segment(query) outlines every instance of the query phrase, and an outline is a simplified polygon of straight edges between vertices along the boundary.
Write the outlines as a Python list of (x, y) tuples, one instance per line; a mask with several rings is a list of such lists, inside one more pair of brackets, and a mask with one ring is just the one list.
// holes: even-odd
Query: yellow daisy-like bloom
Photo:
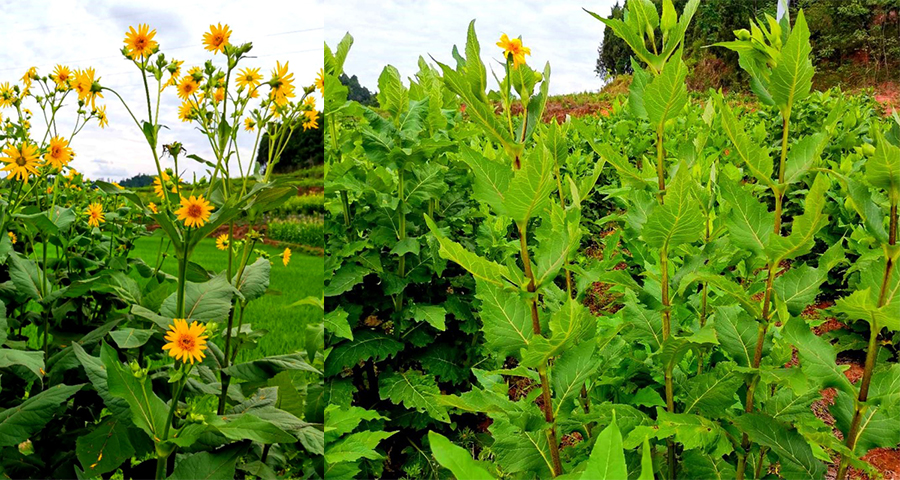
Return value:
[(180, 119), (184, 122), (190, 122), (193, 118), (193, 112), (194, 106), (193, 102), (187, 101), (181, 104), (178, 111), (178, 115)]
[(227, 250), (228, 246), (228, 234), (223, 233), (216, 238), (216, 247), (220, 250)]
[(37, 67), (32, 65), (26, 72), (21, 79), (26, 86), (30, 86), (32, 81), (37, 77)]
[(170, 86), (175, 85), (181, 72), (181, 67), (184, 61), (174, 60), (168, 65), (167, 69), (170, 74), (170, 76), (166, 83), (163, 85), (162, 90)]
[(520, 64), (525, 64), (525, 55), (531, 55), (531, 49), (523, 46), (521, 39), (517, 38), (511, 39), (508, 38), (507, 34), (503, 34), (496, 45), (502, 49), (503, 49), (504, 56), (507, 60), (511, 59), (513, 62), (513, 67), (517, 69)]
[(79, 100), (90, 101), (91, 109), (95, 108), (95, 102), (96, 98), (103, 98), (99, 84), (95, 85), (96, 81), (94, 77), (96, 73), (93, 68), (88, 68), (76, 72), (75, 75), (73, 87), (78, 94)]
[(7, 81), (0, 85), (0, 107), (10, 107), (15, 101), (15, 95), (13, 89)]
[(99, 107), (94, 113), (98, 118), (99, 126), (104, 129), (108, 124), (108, 118), (106, 114), (106, 106)]
[[(154, 179), (154, 191), (158, 197), (163, 198), (163, 184), (166, 183), (167, 184), (171, 178), (169, 174), (165, 171), (162, 172), (162, 183), (157, 175)], [(174, 179), (173, 185), (171, 189), (173, 193), (177, 192), (176, 184), (181, 180), (176, 176)]]
[(302, 104), (304, 106), (308, 107), (313, 110), (315, 110), (316, 102), (316, 98), (311, 96), (307, 96), (304, 100)]
[(304, 112), (305, 119), (303, 125), (304, 130), (311, 129), (318, 129), (317, 119), (318, 121), (318, 112), (315, 110), (309, 110)]
[(66, 66), (61, 65), (57, 65), (54, 70), (50, 77), (54, 81), (56, 85), (58, 90), (67, 90), (69, 87), (69, 81), (72, 77), (70, 69)]
[(260, 68), (245, 68), (240, 71), (236, 79), (236, 82), (239, 88), (249, 87), (251, 89), (259, 85), (263, 77), (259, 72)]
[(30, 130), (31, 126), (30, 122), (27, 120), (26, 120), (22, 122), (22, 126), (25, 131)]
[(68, 145), (68, 140), (58, 136), (51, 139), (46, 152), (43, 157), (45, 164), (51, 166), (56, 169), (60, 170), (69, 163), (73, 155), (73, 151)]
[(315, 83), (317, 90), (318, 88), (320, 92), (324, 97), (324, 70), (322, 69), (321, 68), (317, 75)]
[(290, 261), (291, 256), (291, 252), (290, 248), (285, 248), (285, 249), (282, 255), (283, 264), (286, 268), (287, 267)]
[(10, 238), (11, 244), (15, 245), (17, 242), (17, 237), (13, 232), (9, 231), (8, 232), (8, 237)]
[(84, 213), (88, 216), (88, 224), (93, 227), (98, 227), (101, 222), (105, 223), (104, 213), (103, 213), (101, 203), (91, 203), (87, 209)]
[(49, 196), (50, 195), (53, 193), (53, 187), (52, 185), (47, 187), (46, 192)]
[(157, 206), (154, 202), (150, 202), (148, 206), (149, 209), (155, 214), (159, 213), (158, 212), (158, 210)]
[(182, 78), (177, 87), (178, 93), (179, 98), (186, 101), (189, 100), (190, 96), (196, 93), (199, 87), (197, 83), (190, 74)]
[(215, 103), (217, 103), (222, 102), (225, 98), (225, 91), (224, 87), (218, 87), (214, 93), (213, 98)]
[(284, 105), (288, 102), (288, 98), (294, 97), (293, 74), (288, 72), (288, 61), (282, 66), (280, 62), (276, 62), (276, 67), (272, 72), (272, 78), (269, 83), (271, 87), (270, 96), (277, 105)]
[(246, 131), (254, 131), (255, 129), (256, 124), (254, 120), (248, 117), (244, 119), (244, 122)]
[(203, 34), (203, 43), (206, 50), (216, 53), (223, 52), (226, 45), (229, 45), (229, 38), (232, 32), (227, 24), (223, 27), (221, 23), (217, 25), (210, 25), (210, 31)]
[(0, 161), (8, 164), (0, 170), (9, 172), (7, 176), (9, 178), (22, 180), (27, 184), (29, 175), (40, 176), (37, 170), (38, 154), (38, 146), (26, 143), (22, 143), (19, 147), (12, 146), (2, 150), (6, 157), (0, 157)]
[(202, 195), (198, 197), (191, 195), (189, 198), (181, 197), (181, 207), (174, 212), (178, 220), (182, 220), (187, 227), (201, 227), (207, 222), (214, 207), (211, 206), (208, 201), (204, 199)]
[(156, 34), (156, 30), (150, 30), (149, 24), (140, 24), (137, 30), (129, 26), (129, 30), (126, 34), (124, 42), (128, 50), (128, 54), (131, 59), (136, 60), (139, 58), (148, 58), (159, 45), (153, 38)]
[(161, 349), (168, 350), (169, 356), (186, 363), (189, 361), (192, 365), (196, 359), (199, 364), (205, 356), (203, 350), (207, 349), (206, 340), (209, 336), (203, 335), (207, 327), (195, 321), (188, 325), (185, 319), (173, 319), (173, 323), (164, 338), (168, 341)]

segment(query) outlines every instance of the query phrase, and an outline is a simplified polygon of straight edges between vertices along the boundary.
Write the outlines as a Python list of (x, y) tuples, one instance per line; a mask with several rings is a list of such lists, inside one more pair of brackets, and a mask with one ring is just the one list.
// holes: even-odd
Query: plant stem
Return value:
[[(881, 327), (873, 317), (870, 321), (870, 333), (864, 370), (849, 432), (845, 437), (845, 444), (851, 453), (854, 452), (860, 432), (859, 429), (862, 418), (868, 408), (867, 402), (871, 379), (877, 357), (878, 345), (877, 338)], [(893, 258), (885, 248), (886, 263), (877, 306), (880, 310), (885, 304), (894, 266)], [(896, 236), (898, 219), (897, 202), (892, 200), (890, 212), (890, 222), (889, 245), (892, 247), (896, 245)], [(836, 479), (840, 480), (845, 479), (849, 465), (849, 458), (842, 455)]]
[(185, 289), (186, 273), (187, 259), (183, 252), (178, 256), (178, 278), (176, 302), (176, 311), (180, 319), (184, 317), (184, 301)]
[[(548, 433), (548, 439), (553, 467), (552, 477), (555, 477), (563, 473), (559, 453), (559, 446), (556, 431), (556, 425), (553, 410), (549, 382), (547, 376), (547, 364), (543, 363), (538, 369), (542, 392), (543, 408), (545, 419), (550, 426)], [(537, 305), (536, 287), (527, 246), (526, 227), (519, 224), (521, 254), (526, 276), (529, 281), (527, 288), (529, 292), (533, 294), (529, 300), (532, 319), (533, 334), (541, 336), (541, 330)]]
[[(398, 171), (399, 183), (398, 188), (399, 208), (399, 217), (398, 238), (399, 242), (403, 242), (407, 238), (406, 225), (404, 179), (404, 168), (401, 166)], [(401, 254), (398, 260), (398, 275), (402, 280), (405, 276), (405, 254)], [(394, 299), (395, 307), (395, 311), (399, 313), (402, 309), (404, 300), (403, 291), (400, 291)]]
[[(174, 418), (174, 414), (188, 374), (189, 370), (183, 374), (186, 376), (181, 379), (176, 387), (175, 394), (172, 399), (172, 403), (169, 409), (166, 422), (163, 433), (162, 442), (167, 441), (170, 428)], [(174, 447), (173, 450), (163, 457), (158, 454), (157, 461), (156, 480), (162, 480), (166, 478), (166, 466), (168, 457), (174, 452)]]
[(666, 188), (665, 181), (665, 163), (664, 165), (665, 155), (663, 141), (663, 133), (664, 127), (661, 123), (657, 128), (657, 166), (658, 186), (659, 190), (658, 197), (661, 205), (664, 203), (664, 197)]

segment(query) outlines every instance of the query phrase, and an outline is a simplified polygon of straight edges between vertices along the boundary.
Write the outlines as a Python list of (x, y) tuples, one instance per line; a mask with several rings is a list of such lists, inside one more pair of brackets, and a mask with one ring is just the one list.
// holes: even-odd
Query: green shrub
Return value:
[(268, 223), (268, 236), (272, 239), (292, 243), (316, 247), (324, 248), (324, 223), (317, 219), (308, 219), (304, 221), (290, 220), (292, 221), (276, 221)]
[(324, 215), (324, 195), (321, 193), (317, 194), (310, 194), (293, 197), (277, 208), (272, 211), (272, 214), (281, 218), (291, 215), (296, 215), (317, 216)]

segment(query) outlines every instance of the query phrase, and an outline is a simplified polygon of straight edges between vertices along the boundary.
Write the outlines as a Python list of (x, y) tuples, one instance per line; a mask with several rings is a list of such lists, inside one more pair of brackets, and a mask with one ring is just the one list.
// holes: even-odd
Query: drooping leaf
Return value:
[(454, 444), (444, 436), (429, 430), (428, 437), (430, 446), (435, 459), (444, 467), (450, 470), (458, 480), (491, 480), (495, 478), (481, 465), (477, 461), (473, 460), (468, 451)]
[(735, 424), (748, 435), (751, 441), (770, 448), (782, 461), (790, 462), (804, 474), (803, 478), (822, 478), (826, 470), (825, 465), (819, 460), (814, 457), (811, 447), (800, 433), (789, 425), (762, 414), (750, 413), (741, 416), (734, 420)]
[(434, 377), (414, 370), (409, 370), (404, 372), (395, 372), (388, 374), (382, 374), (379, 379), (379, 393), (382, 400), (389, 400), (393, 403), (403, 405), (408, 408), (427, 413), (430, 417), (449, 424), (450, 419), (445, 408), (437, 402), (436, 397), (440, 392)]
[(131, 458), (135, 451), (129, 439), (128, 424), (117, 418), (112, 417), (105, 420), (97, 427), (89, 433), (78, 438), (76, 444), (76, 454), (86, 474), (97, 476), (116, 469), (125, 461)]
[(29, 398), (15, 407), (0, 411), (0, 447), (14, 446), (28, 439), (43, 428), (53, 417), (55, 412), (73, 395), (82, 388), (85, 384), (73, 385), (67, 385), (59, 384)]
[(171, 475), (168, 476), (168, 480), (211, 480), (215, 479), (224, 480), (234, 479), (235, 473), (235, 466), (238, 461), (246, 452), (251, 445), (245, 443), (226, 446), (218, 450), (210, 452), (200, 452), (191, 454), (177, 463)]

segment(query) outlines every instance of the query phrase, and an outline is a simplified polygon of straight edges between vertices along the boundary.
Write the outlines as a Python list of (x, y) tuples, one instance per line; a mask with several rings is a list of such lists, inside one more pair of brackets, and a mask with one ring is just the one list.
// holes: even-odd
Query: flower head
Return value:
[(104, 214), (102, 210), (102, 204), (94, 202), (90, 204), (85, 212), (86, 215), (88, 215), (88, 224), (93, 227), (98, 227), (101, 222), (105, 222)]
[(190, 96), (196, 93), (199, 87), (197, 83), (191, 75), (185, 75), (178, 84), (177, 89), (179, 98), (186, 101), (189, 100)]
[(509, 39), (507, 34), (503, 34), (496, 45), (504, 50), (504, 57), (508, 60), (512, 60), (514, 68), (518, 68), (519, 64), (525, 64), (525, 55), (531, 55), (530, 48), (523, 46), (520, 38)]
[(247, 117), (244, 121), (246, 131), (254, 131), (256, 125), (255, 121), (251, 118)]
[(169, 181), (173, 180), (173, 184), (170, 190), (173, 193), (177, 193), (177, 185), (181, 180), (176, 176), (172, 180), (172, 178), (167, 171), (162, 171), (162, 182), (159, 177), (154, 177), (154, 181), (153, 185), (155, 193), (158, 197), (163, 198), (164, 196), (163, 192), (165, 188), (168, 188)]
[(169, 356), (186, 363), (189, 361), (192, 365), (195, 360), (200, 363), (205, 356), (203, 350), (207, 349), (206, 342), (208, 336), (204, 335), (206, 328), (205, 326), (195, 321), (188, 325), (185, 319), (173, 319), (173, 323), (167, 332), (165, 338), (168, 342), (162, 348), (169, 351)]
[(158, 212), (158, 209), (156, 204), (154, 202), (150, 202), (148, 205), (148, 208), (155, 214), (159, 213)]
[(189, 198), (181, 197), (181, 207), (174, 212), (178, 220), (182, 220), (187, 227), (201, 227), (207, 222), (214, 207), (211, 206), (208, 201), (204, 199), (202, 195), (198, 197), (191, 195)]
[(95, 78), (95, 70), (92, 68), (88, 68), (76, 72), (73, 87), (78, 94), (78, 99), (86, 102), (90, 102), (92, 108), (95, 108), (95, 102), (96, 98), (103, 98), (100, 85)]
[(272, 79), (268, 82), (271, 87), (270, 97), (277, 105), (284, 105), (288, 102), (288, 98), (294, 97), (293, 74), (288, 72), (288, 61), (282, 66), (280, 62), (276, 62), (276, 67), (272, 72)]
[(70, 87), (68, 82), (72, 79), (72, 75), (70, 69), (66, 66), (60, 65), (56, 65), (56, 66), (53, 72), (50, 76), (55, 83), (58, 90), (66, 90)]
[(318, 121), (318, 112), (315, 110), (309, 110), (304, 112), (304, 120), (302, 125), (304, 130), (311, 129), (318, 129), (317, 119)]
[(193, 119), (194, 115), (193, 116), (194, 103), (191, 101), (185, 101), (179, 106), (178, 115), (180, 119), (184, 122), (189, 122)]
[(8, 236), (11, 242), (11, 244), (15, 245), (17, 242), (17, 236), (12, 231), (8, 231)]
[(68, 145), (68, 141), (61, 137), (58, 136), (51, 139), (46, 152), (43, 157), (46, 165), (48, 165), (60, 170), (69, 163), (73, 155), (73, 151)]
[(37, 166), (38, 158), (38, 147), (35, 145), (24, 142), (19, 147), (11, 146), (3, 150), (4, 157), (0, 157), (0, 161), (8, 164), (0, 170), (9, 172), (7, 176), (16, 179), (23, 180), (27, 185), (28, 177), (32, 175), (38, 176)]
[(106, 106), (101, 106), (94, 111), (94, 115), (98, 118), (99, 126), (104, 129), (108, 124), (108, 118), (106, 114)]
[(217, 25), (210, 25), (210, 31), (203, 34), (203, 43), (206, 50), (216, 53), (223, 52), (226, 45), (229, 45), (229, 38), (232, 32), (227, 24), (223, 27), (221, 23)]
[(223, 233), (216, 238), (216, 247), (220, 250), (227, 250), (228, 248), (228, 235), (227, 233)]
[(0, 107), (10, 107), (16, 100), (15, 94), (13, 89), (8, 82), (3, 82), (5, 83), (0, 84)]
[(318, 88), (320, 92), (324, 97), (324, 70), (322, 69), (321, 68), (317, 75), (315, 83), (316, 87), (317, 88)]
[(290, 248), (285, 248), (285, 249), (282, 255), (283, 264), (286, 268), (287, 267), (290, 261), (291, 256), (291, 252)]
[(245, 68), (240, 71), (236, 79), (236, 82), (239, 88), (248, 87), (252, 89), (259, 85), (262, 79), (262, 76), (259, 72), (259, 68)]
[(156, 30), (150, 30), (148, 24), (140, 24), (137, 30), (129, 26), (129, 30), (126, 34), (124, 41), (130, 58), (136, 60), (139, 58), (146, 58), (153, 54), (154, 50), (158, 47), (158, 43), (152, 38), (156, 35)]

